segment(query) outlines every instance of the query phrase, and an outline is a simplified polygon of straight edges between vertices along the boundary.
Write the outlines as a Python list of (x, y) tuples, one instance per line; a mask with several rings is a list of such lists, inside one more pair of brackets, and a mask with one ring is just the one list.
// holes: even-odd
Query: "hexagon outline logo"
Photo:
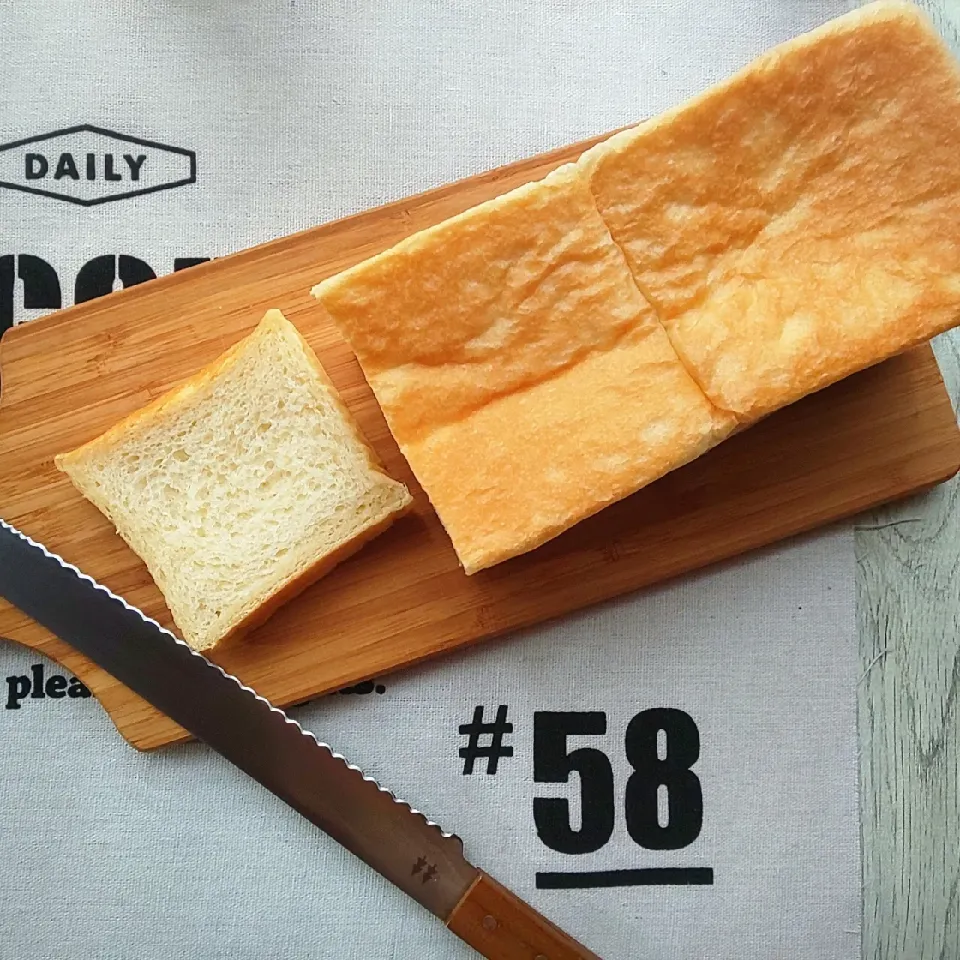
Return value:
[[(42, 145), (52, 140), (80, 134), (87, 134), (146, 149), (156, 157), (176, 157), (185, 159), (177, 161), (183, 169), (167, 174), (163, 180), (138, 186), (141, 170), (150, 153), (138, 155), (139, 165), (125, 154), (132, 179), (126, 184), (133, 189), (123, 189), (96, 196), (78, 196), (65, 191), (32, 184), (28, 180), (29, 160), (22, 181), (11, 179), (9, 171), (0, 172), (0, 187), (68, 202), (76, 205), (88, 207), (175, 188), (197, 182), (197, 164), (195, 151), (121, 133), (90, 124), (80, 124), (47, 133), (0, 144), (0, 160), (11, 151), (34, 145)], [(99, 158), (106, 162), (98, 168), (98, 154), (87, 152), (86, 157), (86, 180), (114, 181), (121, 179), (121, 175), (104, 169), (104, 178), (99, 176), (100, 168), (112, 162), (112, 154), (102, 154)], [(61, 152), (56, 177), (64, 164), (71, 183), (81, 180), (73, 154)], [(46, 183), (46, 174), (50, 165), (46, 157), (38, 153), (24, 155), (42, 158), (44, 175), (33, 179)], [(71, 157), (69, 163), (65, 163), (64, 157)]]

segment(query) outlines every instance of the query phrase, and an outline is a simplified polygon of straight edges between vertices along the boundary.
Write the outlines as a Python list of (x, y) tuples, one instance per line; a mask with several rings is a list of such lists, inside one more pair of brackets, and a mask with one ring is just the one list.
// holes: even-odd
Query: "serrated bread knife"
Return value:
[(461, 839), (449, 834), (391, 794), (269, 702), (117, 596), (4, 521), (0, 519), (0, 595), (236, 765), (439, 918), (454, 933), (489, 960), (600, 960), (534, 909), (465, 859)]

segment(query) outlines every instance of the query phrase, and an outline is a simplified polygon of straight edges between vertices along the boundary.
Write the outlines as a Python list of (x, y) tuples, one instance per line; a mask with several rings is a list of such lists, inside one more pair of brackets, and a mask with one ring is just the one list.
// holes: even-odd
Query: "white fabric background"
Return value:
[[(381, 678), (386, 693), (327, 697), (296, 712), (311, 728), (465, 840), (468, 854), (605, 958), (859, 958), (860, 882), (856, 770), (854, 573), (851, 534), (842, 529), (818, 534), (395, 677)], [(89, 209), (0, 189), (0, 254), (40, 255), (57, 269), (67, 306), (79, 266), (96, 255), (129, 253), (168, 273), (175, 257), (219, 255), (624, 124), (661, 110), (732, 72), (762, 50), (849, 8), (847, 0), (587, 2), (489, 3), (154, 0), (146, 3), (0, 0), (0, 142), (86, 122), (197, 151), (197, 184)], [(0, 957), (21, 960), (67, 958), (466, 957), (471, 954), (432, 919), (208, 750), (195, 744), (143, 756), (126, 747), (93, 700), (26, 700), (19, 711), (0, 709)], [(685, 709), (700, 728), (705, 827), (693, 845), (672, 855), (641, 850), (623, 829), (623, 729), (634, 712), (653, 705)], [(596, 854), (565, 858), (541, 845), (531, 820), (533, 796), (577, 796), (577, 785), (550, 787), (532, 783), (533, 710), (606, 710), (608, 737), (572, 743), (602, 746), (615, 766), (618, 818), (613, 841)], [(717, 877), (713, 887), (537, 891), (535, 871), (662, 865), (712, 865)], [(509, 705), (515, 753), (495, 775), (462, 776), (457, 729), (480, 703), (492, 712), (500, 702)], [(28, 672), (36, 654), (0, 644), (0, 679)], [(18, 322), (35, 314), (16, 305)]]

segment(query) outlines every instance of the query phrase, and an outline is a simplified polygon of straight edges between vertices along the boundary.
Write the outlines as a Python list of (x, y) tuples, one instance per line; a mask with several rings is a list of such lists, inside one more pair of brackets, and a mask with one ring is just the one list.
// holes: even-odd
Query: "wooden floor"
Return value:
[[(860, 652), (863, 674), (859, 689), (864, 889), (864, 960), (958, 960), (960, 956), (960, 482), (956, 479), (933, 492), (858, 520), (857, 543)], [(960, 407), (960, 330), (935, 341), (936, 352), (956, 408)], [(918, 0), (931, 14), (956, 54), (960, 57), (960, 0)]]

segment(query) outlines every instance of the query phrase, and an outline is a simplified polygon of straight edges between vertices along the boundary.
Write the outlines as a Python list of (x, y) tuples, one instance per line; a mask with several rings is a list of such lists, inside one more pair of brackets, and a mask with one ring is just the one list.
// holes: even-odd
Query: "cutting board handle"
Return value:
[(509, 890), (481, 871), (478, 877), (447, 920), (448, 928), (488, 960), (601, 960), (596, 955), (578, 943)]
[[(8, 623), (14, 626), (13, 630), (4, 629), (0, 634), (0, 643), (15, 643), (60, 667), (68, 676), (77, 678), (98, 702), (130, 745), (137, 749), (145, 749), (137, 740), (138, 724), (151, 719), (155, 709), (60, 639), (47, 633), (5, 600), (0, 597), (0, 623)], [(118, 689), (130, 700), (128, 714), (129, 730), (119, 726), (108, 706), (116, 699)], [(176, 743), (190, 739), (189, 733), (172, 721), (168, 721), (171, 729), (165, 743)]]

